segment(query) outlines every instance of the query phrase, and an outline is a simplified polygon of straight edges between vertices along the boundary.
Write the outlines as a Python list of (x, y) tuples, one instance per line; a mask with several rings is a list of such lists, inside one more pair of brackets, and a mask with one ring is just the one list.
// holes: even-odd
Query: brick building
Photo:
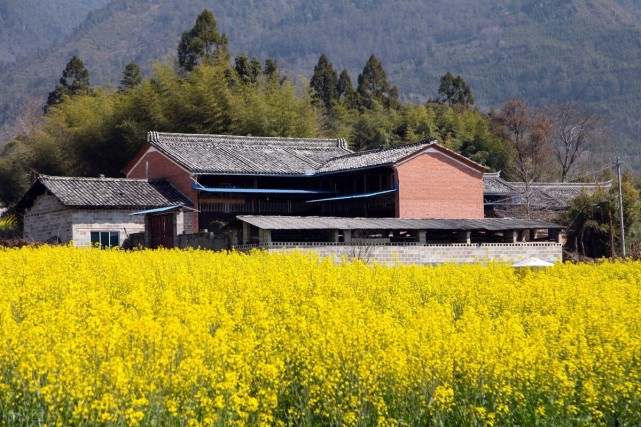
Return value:
[(123, 171), (129, 179), (165, 178), (187, 196), (198, 210), (192, 221), (195, 232), (201, 229), (218, 230), (239, 214), (357, 217), (436, 218), (483, 218), (483, 177), (484, 167), (432, 141), (355, 153), (347, 149), (345, 141), (338, 139), (307, 139), (178, 134), (150, 132), (145, 146)]

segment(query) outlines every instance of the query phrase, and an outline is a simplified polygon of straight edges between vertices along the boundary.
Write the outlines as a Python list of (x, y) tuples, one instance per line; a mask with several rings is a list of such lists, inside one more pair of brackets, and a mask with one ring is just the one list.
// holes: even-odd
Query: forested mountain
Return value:
[[(641, 3), (630, 0), (400, 0), (336, 0), (332, 1), (292, 0), (237, 1), (233, 0), (112, 0), (39, 2), (40, 9), (32, 7), (37, 2), (0, 0), (0, 33), (4, 60), (19, 57), (13, 62), (0, 62), (0, 123), (6, 132), (25, 105), (40, 106), (55, 85), (66, 62), (74, 55), (80, 57), (88, 68), (92, 85), (117, 84), (124, 66), (133, 60), (147, 73), (153, 60), (174, 60), (181, 33), (191, 27), (197, 14), (206, 7), (215, 14), (219, 30), (229, 35), (231, 55), (241, 52), (264, 59), (275, 58), (293, 79), (308, 80), (320, 55), (326, 54), (338, 70), (345, 68), (356, 77), (371, 53), (375, 54), (385, 66), (391, 82), (398, 87), (401, 100), (423, 101), (436, 96), (439, 78), (448, 71), (462, 75), (472, 88), (477, 107), (487, 110), (500, 107), (508, 98), (521, 97), (533, 106), (544, 107), (559, 99), (574, 99), (608, 116), (613, 124), (611, 136), (622, 150), (635, 155), (641, 150), (636, 137), (641, 133), (641, 121), (637, 112), (641, 109)], [(77, 23), (79, 14), (88, 13), (87, 18), (60, 42), (55, 37)], [(25, 38), (19, 28), (35, 28), (30, 39)], [(4, 141), (13, 133), (5, 132)], [(50, 20), (42, 18), (46, 10)]]
[(31, 0), (0, 0), (0, 64), (15, 62), (18, 56), (25, 57), (49, 46), (56, 41), (62, 41), (74, 31), (87, 17), (88, 13), (106, 5), (109, 0), (61, 0), (51, 1)]

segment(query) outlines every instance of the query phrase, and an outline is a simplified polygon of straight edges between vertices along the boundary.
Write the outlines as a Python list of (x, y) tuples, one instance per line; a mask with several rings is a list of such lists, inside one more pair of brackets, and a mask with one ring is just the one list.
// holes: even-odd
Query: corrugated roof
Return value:
[(130, 208), (135, 209), (182, 205), (191, 206), (191, 202), (166, 180), (149, 180), (118, 178), (92, 178), (64, 177), (41, 175), (18, 205), (24, 208), (30, 207), (34, 198), (47, 190), (59, 200), (61, 204), (68, 207), (119, 208)]
[(303, 174), (315, 171), (330, 159), (351, 153), (343, 139), (285, 138), (242, 136), (184, 134), (148, 132), (148, 143), (193, 173), (271, 174)]
[(281, 230), (321, 230), (325, 229), (332, 230), (336, 229), (343, 230), (468, 230), (485, 230), (492, 231), (538, 229), (563, 229), (563, 226), (543, 221), (499, 218), (475, 219), (414, 219), (392, 218), (355, 218), (333, 217), (268, 216), (240, 215), (237, 219), (262, 229)]

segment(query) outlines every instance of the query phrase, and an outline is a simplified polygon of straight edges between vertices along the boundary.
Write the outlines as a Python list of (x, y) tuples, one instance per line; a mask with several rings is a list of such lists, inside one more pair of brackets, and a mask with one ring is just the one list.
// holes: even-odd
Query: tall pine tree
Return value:
[(327, 110), (332, 110), (332, 103), (338, 99), (337, 87), (338, 81), (337, 74), (327, 57), (323, 54), (321, 55), (317, 64), (314, 69), (313, 75), (310, 81), (310, 90), (313, 104), (317, 106), (322, 106)]
[(354, 90), (350, 75), (345, 68), (341, 73), (338, 80), (337, 88), (338, 96), (339, 100), (343, 106), (349, 109), (357, 108), (358, 104), (358, 93)]
[(84, 64), (78, 57), (74, 55), (67, 64), (63, 71), (62, 76), (58, 84), (53, 91), (49, 93), (46, 104), (44, 108), (45, 114), (50, 107), (59, 104), (63, 101), (63, 96), (85, 95), (91, 93), (89, 78), (89, 73)]
[(380, 61), (372, 54), (364, 67), (362, 74), (358, 75), (358, 85), (357, 89), (360, 99), (359, 103), (361, 109), (372, 109), (374, 102), (379, 102), (386, 108), (398, 108), (400, 105), (398, 99), (398, 92), (397, 88), (389, 83), (384, 69)]
[(450, 72), (448, 72), (441, 77), (439, 89), (439, 93), (441, 97), (440, 101), (448, 103), (450, 105), (458, 105), (467, 108), (474, 103), (474, 100), (471, 89), (469, 86), (461, 76), (454, 77)]
[(205, 9), (197, 18), (193, 28), (188, 32), (183, 32), (178, 47), (178, 57), (179, 65), (183, 70), (188, 72), (193, 70), (196, 66), (202, 63), (219, 62), (225, 62), (229, 60), (229, 55), (227, 47), (228, 41), (225, 33), (219, 34), (216, 28), (217, 24), (213, 14), (209, 10)]
[(123, 70), (121, 82), (119, 90), (121, 92), (125, 92), (130, 89), (134, 88), (140, 85), (142, 81), (142, 77), (140, 68), (137, 64), (133, 63), (128, 63)]

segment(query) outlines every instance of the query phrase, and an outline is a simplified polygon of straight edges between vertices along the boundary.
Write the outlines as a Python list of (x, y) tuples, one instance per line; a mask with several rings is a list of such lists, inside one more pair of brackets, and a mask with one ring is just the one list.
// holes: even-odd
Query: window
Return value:
[(92, 246), (99, 244), (103, 248), (110, 248), (119, 246), (119, 231), (91, 231), (91, 242)]

